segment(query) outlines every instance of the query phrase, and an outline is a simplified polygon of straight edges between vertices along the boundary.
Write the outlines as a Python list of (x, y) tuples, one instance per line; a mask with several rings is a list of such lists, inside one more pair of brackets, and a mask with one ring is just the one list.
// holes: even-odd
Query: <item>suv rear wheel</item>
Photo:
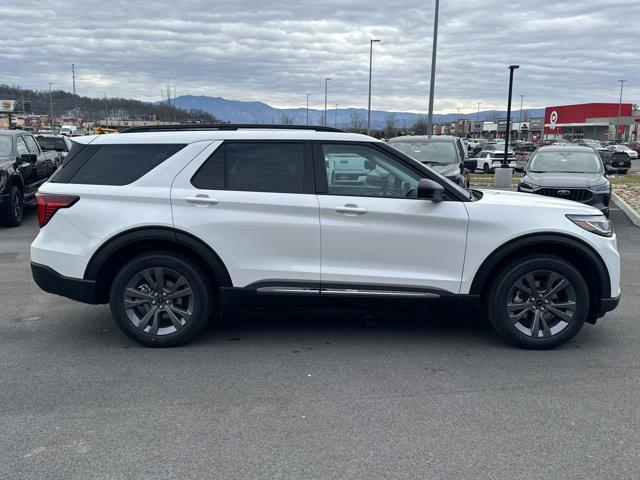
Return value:
[(7, 199), (5, 204), (0, 211), (0, 224), (4, 226), (15, 227), (21, 225), (23, 218), (23, 213), (24, 209), (22, 192), (15, 186), (10, 186), (7, 190)]
[(498, 274), (488, 293), (487, 300), (487, 310), (490, 322), (498, 333), (508, 341), (520, 347), (536, 349), (550, 349), (562, 344), (574, 337), (584, 324), (588, 314), (590, 299), (588, 286), (579, 271), (570, 263), (559, 257), (548, 255), (523, 257), (505, 266)]
[(203, 271), (192, 261), (186, 257), (168, 252), (155, 252), (134, 257), (122, 267), (116, 276), (112, 285), (110, 295), (111, 312), (119, 328), (134, 341), (147, 346), (176, 346), (188, 342), (206, 325), (212, 313), (214, 300), (212, 288)]

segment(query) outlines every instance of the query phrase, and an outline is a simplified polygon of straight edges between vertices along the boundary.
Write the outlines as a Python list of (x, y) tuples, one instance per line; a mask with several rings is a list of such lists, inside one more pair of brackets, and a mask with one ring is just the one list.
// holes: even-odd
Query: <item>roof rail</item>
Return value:
[(253, 129), (301, 130), (306, 130), (322, 132), (335, 132), (346, 133), (345, 131), (337, 128), (322, 126), (300, 125), (280, 125), (258, 124), (238, 124), (217, 123), (213, 124), (184, 124), (135, 126), (123, 129), (120, 133), (160, 132), (167, 131), (187, 131), (210, 130), (226, 130)]

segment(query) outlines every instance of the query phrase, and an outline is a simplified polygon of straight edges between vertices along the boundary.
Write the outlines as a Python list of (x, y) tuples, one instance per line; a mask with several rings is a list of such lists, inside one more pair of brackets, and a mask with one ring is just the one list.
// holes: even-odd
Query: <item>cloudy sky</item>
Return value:
[[(320, 1), (286, 0), (275, 1), (257, 0), (127, 0), (72, 1), (0, 0), (0, 82), (45, 90), (52, 81), (56, 88), (71, 91), (71, 62), (77, 65), (77, 93), (92, 96), (118, 96), (157, 101), (169, 78), (179, 94), (210, 95), (245, 101), (260, 100), (278, 107), (299, 107), (305, 104), (306, 92), (310, 92), (312, 106), (322, 106), (325, 77), (329, 77), (329, 103), (347, 107), (366, 107), (367, 97), (369, 38), (379, 38), (382, 43), (374, 45), (373, 108), (421, 112), (427, 110), (434, 0), (326, 0)], [(507, 64), (519, 63), (513, 95), (525, 94), (525, 107), (596, 101), (617, 102), (619, 93), (618, 79), (626, 79), (624, 100), (640, 104), (640, 1), (593, 0), (441, 0), (435, 108), (436, 112), (475, 111), (479, 102), (482, 109), (506, 108)]]

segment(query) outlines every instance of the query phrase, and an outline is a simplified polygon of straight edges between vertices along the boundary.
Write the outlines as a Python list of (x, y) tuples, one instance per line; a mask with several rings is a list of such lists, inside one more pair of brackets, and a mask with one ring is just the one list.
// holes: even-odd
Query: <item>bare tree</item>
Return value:
[(356, 112), (351, 112), (349, 115), (349, 119), (347, 131), (358, 133), (363, 133), (366, 129), (366, 121), (365, 116), (361, 114)]
[(415, 135), (427, 135), (428, 133), (428, 123), (426, 118), (419, 118), (414, 124), (411, 128), (412, 133)]
[(385, 120), (384, 135), (385, 138), (394, 138), (397, 134), (396, 117), (396, 113), (391, 113), (386, 116)]
[(282, 125), (293, 125), (294, 121), (293, 116), (283, 113), (281, 117), (280, 121)]

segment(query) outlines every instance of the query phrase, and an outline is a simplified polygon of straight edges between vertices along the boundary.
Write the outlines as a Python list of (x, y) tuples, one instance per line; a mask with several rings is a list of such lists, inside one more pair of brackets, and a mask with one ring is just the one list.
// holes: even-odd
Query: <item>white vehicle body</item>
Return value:
[(606, 149), (612, 152), (623, 152), (627, 154), (632, 159), (638, 159), (639, 155), (636, 151), (632, 149), (625, 145), (610, 145), (606, 147)]
[[(59, 209), (39, 233), (31, 247), (32, 265), (73, 285), (91, 289), (100, 281), (90, 276), (97, 260), (112, 243), (129, 235), (159, 230), (200, 242), (213, 252), (229, 274), (228, 290), (276, 289), (295, 284), (296, 291), (316, 291), (320, 296), (365, 294), (373, 288), (379, 296), (396, 293), (437, 297), (480, 296), (478, 287), (489, 272), (490, 258), (504, 248), (538, 238), (543, 242), (566, 242), (572, 248), (578, 245), (602, 266), (602, 298), (615, 299), (620, 295), (620, 265), (615, 234), (607, 238), (586, 231), (567, 219), (567, 215), (598, 215), (600, 211), (578, 203), (529, 194), (484, 190), (475, 201), (462, 200), (432, 201), (416, 198), (394, 198), (312, 193), (287, 193), (196, 188), (192, 178), (225, 143), (246, 141), (337, 142), (382, 149), (383, 143), (364, 135), (304, 130), (239, 129), (230, 131), (220, 130), (141, 133), (77, 137), (74, 142), (92, 146), (180, 144), (184, 147), (130, 184), (114, 186), (50, 181), (40, 187), (40, 194), (75, 196), (80, 198), (72, 207)], [(84, 302), (103, 303), (108, 299), (93, 290), (91, 294), (75, 296)], [(418, 170), (426, 168), (410, 159)]]
[(73, 125), (63, 125), (60, 129), (60, 135), (70, 136), (76, 132), (78, 128), (77, 126)]

